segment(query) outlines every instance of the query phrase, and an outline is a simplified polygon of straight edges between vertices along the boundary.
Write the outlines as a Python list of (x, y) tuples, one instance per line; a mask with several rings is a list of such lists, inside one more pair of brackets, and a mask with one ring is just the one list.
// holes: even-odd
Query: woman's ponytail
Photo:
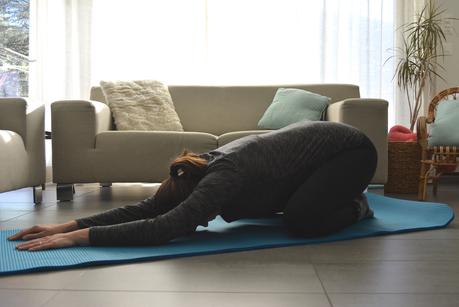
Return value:
[(188, 180), (195, 180), (199, 181), (204, 175), (206, 170), (207, 165), (207, 161), (195, 154), (186, 150), (172, 162), (170, 168), (170, 177), (175, 180), (181, 179)]
[(162, 214), (169, 211), (174, 208), (186, 199), (192, 192), (201, 179), (204, 177), (207, 167), (208, 161), (191, 152), (186, 150), (171, 163), (169, 173), (170, 177), (163, 181), (155, 195), (155, 206), (157, 206)]

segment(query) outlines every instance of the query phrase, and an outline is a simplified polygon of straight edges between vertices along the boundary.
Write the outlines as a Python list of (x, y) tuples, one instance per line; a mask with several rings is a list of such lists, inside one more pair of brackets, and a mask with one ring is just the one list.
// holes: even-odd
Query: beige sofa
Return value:
[(330, 97), (332, 103), (327, 109), (326, 120), (350, 124), (360, 129), (368, 135), (376, 145), (379, 156), (378, 168), (373, 179), (373, 183), (385, 183), (387, 175), (387, 101), (379, 99), (359, 99), (359, 87), (354, 85), (338, 84), (325, 84), (309, 85), (299, 84), (295, 85), (253, 86), (169, 86), (170, 92), (185, 132), (143, 131), (113, 131), (112, 117), (101, 90), (98, 86), (91, 89), (90, 100), (57, 101), (52, 104), (53, 156), (53, 179), (57, 186), (58, 200), (72, 200), (73, 183), (160, 182), (167, 178), (169, 161), (186, 148), (198, 153), (209, 151), (236, 139), (250, 134), (267, 132), (257, 128), (258, 121), (272, 101), (276, 91), (280, 87), (300, 88)]
[(42, 105), (35, 107), (28, 106), (26, 100), (21, 98), (0, 98), (0, 192), (4, 192), (26, 187), (33, 187), (34, 202), (38, 204), (41, 200), (41, 191), (34, 188), (40, 186), (44, 189), (45, 179), (44, 114), (44, 106)]

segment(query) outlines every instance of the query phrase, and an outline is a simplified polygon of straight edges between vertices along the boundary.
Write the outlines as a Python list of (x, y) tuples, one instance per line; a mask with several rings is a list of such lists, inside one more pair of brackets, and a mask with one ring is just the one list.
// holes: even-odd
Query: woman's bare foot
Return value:
[(369, 207), (368, 200), (365, 194), (361, 194), (353, 200), (356, 204), (357, 211), (358, 221), (369, 218), (373, 218), (374, 214), (373, 210)]

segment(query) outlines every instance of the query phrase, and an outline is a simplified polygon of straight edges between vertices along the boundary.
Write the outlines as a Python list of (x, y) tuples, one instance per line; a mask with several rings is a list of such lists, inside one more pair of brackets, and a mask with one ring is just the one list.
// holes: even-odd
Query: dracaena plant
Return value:
[(429, 0), (416, 17), (415, 21), (403, 25), (400, 30), (403, 31), (403, 46), (397, 49), (395, 57), (397, 63), (394, 77), (397, 81), (398, 86), (405, 92), (410, 114), (410, 130), (413, 131), (422, 105), (423, 93), (435, 76), (444, 80), (440, 73), (444, 69), (440, 62), (445, 57), (444, 48), (444, 42), (446, 42), (446, 36), (442, 27), (446, 20), (455, 18), (441, 18), (445, 11), (441, 9), (431, 0)]

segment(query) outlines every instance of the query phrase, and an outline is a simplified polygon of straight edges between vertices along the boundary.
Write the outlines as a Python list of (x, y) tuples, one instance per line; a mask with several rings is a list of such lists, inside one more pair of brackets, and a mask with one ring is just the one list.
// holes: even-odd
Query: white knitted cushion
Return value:
[(108, 105), (113, 115), (117, 130), (141, 130), (172, 131), (184, 131), (178, 116), (175, 110), (170, 94), (166, 86), (159, 81), (149, 80), (141, 80), (139, 81), (101, 81), (100, 84)]

